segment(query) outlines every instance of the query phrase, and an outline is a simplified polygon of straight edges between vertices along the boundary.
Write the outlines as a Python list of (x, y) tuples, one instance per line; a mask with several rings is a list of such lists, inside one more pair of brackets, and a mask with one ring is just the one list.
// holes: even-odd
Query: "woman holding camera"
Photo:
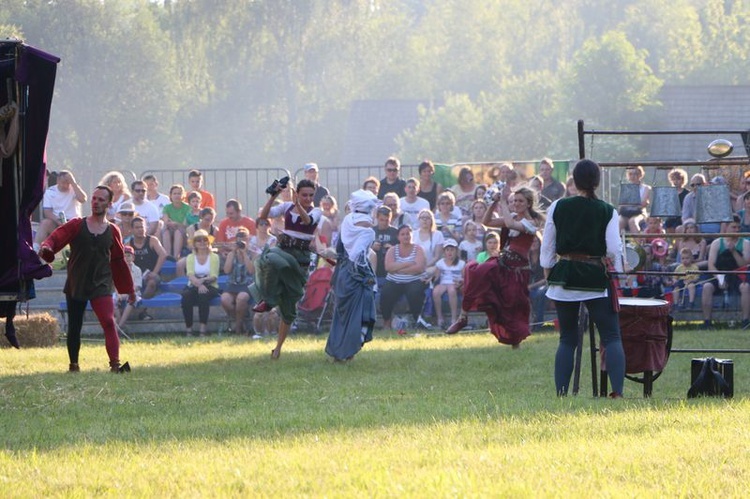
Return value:
[[(296, 189), (287, 186), (288, 178), (276, 181), (266, 191), (271, 195), (260, 212), (259, 219), (284, 216), (284, 229), (277, 237), (277, 247), (265, 247), (255, 264), (256, 278), (250, 290), (257, 303), (253, 310), (258, 313), (266, 312), (278, 305), (281, 316), (276, 347), (271, 352), (271, 359), (278, 359), (289, 330), (296, 317), (296, 304), (302, 298), (307, 277), (315, 231), (322, 216), (321, 208), (314, 208), (313, 203), (316, 187), (313, 181), (304, 179), (299, 182)], [(286, 189), (290, 190), (292, 201), (279, 204), (274, 207), (274, 202), (281, 192)]]
[(224, 272), (228, 277), (228, 283), (224, 291), (221, 295), (221, 304), (230, 319), (234, 319), (234, 333), (241, 335), (245, 334), (244, 325), (244, 319), (249, 307), (250, 295), (249, 289), (250, 281), (250, 276), (254, 269), (253, 261), (248, 250), (249, 231), (242, 226), (237, 233), (235, 247), (227, 255), (224, 265)]
[(193, 309), (197, 304), (199, 315), (199, 336), (206, 336), (210, 304), (211, 300), (220, 294), (216, 286), (219, 273), (219, 256), (210, 249), (211, 237), (204, 229), (199, 229), (193, 235), (193, 251), (186, 259), (186, 272), (188, 279), (188, 285), (183, 289), (181, 303), (186, 329), (186, 333), (189, 337), (193, 332)]

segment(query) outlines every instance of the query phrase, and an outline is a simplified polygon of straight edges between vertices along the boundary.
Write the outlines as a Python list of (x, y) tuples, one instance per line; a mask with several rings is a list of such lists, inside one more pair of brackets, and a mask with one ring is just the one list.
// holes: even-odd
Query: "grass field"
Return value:
[[(377, 336), (350, 364), (331, 364), (324, 355), (325, 337), (291, 337), (277, 363), (268, 359), (273, 343), (235, 338), (181, 339), (124, 342), (121, 359), (130, 361), (134, 372), (120, 376), (108, 373), (103, 343), (86, 343), (82, 350), (80, 374), (68, 374), (66, 348), (0, 350), (0, 497), (191, 497), (214, 496), (255, 497), (561, 497), (746, 496), (750, 477), (748, 377), (750, 357), (734, 354), (736, 398), (686, 400), (692, 354), (673, 354), (650, 399), (642, 399), (642, 385), (627, 381), (625, 400), (593, 399), (586, 352), (580, 395), (556, 398), (551, 374), (557, 338), (553, 332), (530, 337), (518, 351), (498, 345), (487, 332), (456, 335)], [(738, 331), (676, 331), (675, 347), (747, 348), (750, 333)]]

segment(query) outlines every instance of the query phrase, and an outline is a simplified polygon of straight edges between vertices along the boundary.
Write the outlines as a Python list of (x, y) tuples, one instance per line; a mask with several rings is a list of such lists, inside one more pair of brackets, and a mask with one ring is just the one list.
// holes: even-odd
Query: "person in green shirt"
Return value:
[(170, 257), (176, 260), (180, 258), (185, 241), (185, 234), (187, 223), (187, 217), (191, 211), (191, 206), (184, 202), (185, 189), (181, 184), (176, 184), (170, 187), (169, 195), (171, 203), (164, 206), (162, 218), (164, 225), (162, 232), (161, 242)]

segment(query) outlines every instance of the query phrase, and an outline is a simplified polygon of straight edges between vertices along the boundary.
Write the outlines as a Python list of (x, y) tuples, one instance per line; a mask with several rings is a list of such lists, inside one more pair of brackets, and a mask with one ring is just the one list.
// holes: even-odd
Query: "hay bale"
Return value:
[[(61, 332), (59, 322), (54, 316), (49, 313), (37, 313), (28, 315), (17, 315), (14, 320), (17, 337), (22, 347), (47, 347), (56, 346)], [(4, 348), (9, 348), (10, 344), (4, 338), (0, 338), (0, 346)], [(4, 335), (4, 320), (0, 334)]]

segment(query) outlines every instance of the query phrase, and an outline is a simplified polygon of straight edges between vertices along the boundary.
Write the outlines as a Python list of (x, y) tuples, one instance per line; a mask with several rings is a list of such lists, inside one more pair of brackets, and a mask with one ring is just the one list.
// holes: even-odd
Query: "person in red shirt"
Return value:
[(200, 208), (210, 207), (216, 209), (215, 197), (208, 191), (202, 189), (203, 180), (202, 179), (202, 172), (194, 169), (189, 172), (188, 178), (190, 187), (193, 192), (197, 192), (201, 194), (201, 201)]
[(226, 217), (220, 222), (218, 232), (216, 238), (215, 245), (223, 255), (232, 250), (236, 242), (237, 231), (241, 227), (245, 227), (251, 236), (256, 235), (256, 226), (255, 222), (252, 218), (242, 215), (242, 206), (238, 200), (234, 199), (230, 199), (226, 204)]
[(84, 313), (88, 301), (104, 330), (106, 352), (109, 357), (110, 372), (130, 371), (128, 362), (121, 366), (119, 358), (119, 340), (114, 317), (114, 304), (112, 299), (113, 283), (119, 293), (128, 295), (128, 303), (135, 304), (136, 295), (129, 267), (125, 260), (121, 235), (117, 226), (107, 220), (106, 215), (112, 203), (113, 193), (107, 186), (97, 186), (91, 196), (91, 215), (84, 218), (75, 218), (55, 229), (42, 243), (38, 254), (46, 262), (52, 262), (56, 253), (70, 244), (70, 255), (67, 267), (67, 278), (64, 288), (68, 314), (67, 347), (70, 361), (69, 371), (76, 372), (80, 370), (78, 362)]

